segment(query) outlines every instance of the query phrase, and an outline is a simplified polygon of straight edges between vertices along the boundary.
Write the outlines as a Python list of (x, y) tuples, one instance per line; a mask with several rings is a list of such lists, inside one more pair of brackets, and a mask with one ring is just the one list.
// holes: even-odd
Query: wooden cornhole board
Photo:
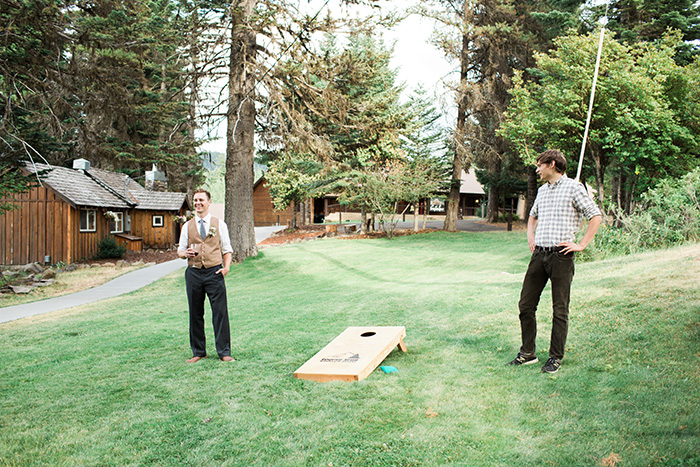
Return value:
[(408, 351), (402, 339), (406, 336), (405, 327), (401, 326), (378, 326), (376, 327), (349, 327), (298, 369), (294, 374), (295, 378), (324, 382), (333, 381), (359, 381), (367, 377), (386, 357), (397, 345), (402, 352)]

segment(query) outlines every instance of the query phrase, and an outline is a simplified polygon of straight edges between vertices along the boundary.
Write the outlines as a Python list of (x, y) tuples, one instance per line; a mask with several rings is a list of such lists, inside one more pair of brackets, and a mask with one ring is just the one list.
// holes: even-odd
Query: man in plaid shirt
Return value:
[[(566, 160), (559, 150), (547, 150), (539, 155), (536, 162), (538, 175), (546, 183), (541, 186), (529, 215), (527, 234), (529, 247), (532, 255), (523, 283), (519, 304), (522, 345), (515, 359), (509, 365), (525, 365), (538, 362), (535, 349), (537, 327), (536, 320), (536, 311), (541, 294), (548, 280), (551, 281), (553, 313), (553, 321), (548, 360), (542, 368), (542, 372), (553, 374), (558, 371), (564, 354), (568, 328), (570, 288), (574, 273), (574, 252), (581, 251), (592, 241), (602, 220), (601, 212), (587, 193), (582, 184), (565, 176)], [(575, 243), (575, 236), (579, 229), (584, 215), (588, 218), (589, 224), (583, 237), (579, 243)]]

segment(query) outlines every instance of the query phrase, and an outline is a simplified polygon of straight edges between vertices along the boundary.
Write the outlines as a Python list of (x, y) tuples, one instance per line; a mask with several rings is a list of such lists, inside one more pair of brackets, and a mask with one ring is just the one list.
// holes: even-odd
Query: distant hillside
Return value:
[(200, 153), (202, 158), (203, 164), (204, 169), (208, 171), (213, 171), (221, 165), (225, 164), (225, 153), (221, 152), (208, 151)]
[[(213, 151), (201, 152), (203, 167), (209, 174), (211, 174), (221, 167), (221, 172), (223, 174), (226, 157), (225, 153)], [(254, 180), (257, 181), (264, 173), (267, 169), (266, 165), (254, 162)], [(209, 178), (212, 175), (208, 175)]]

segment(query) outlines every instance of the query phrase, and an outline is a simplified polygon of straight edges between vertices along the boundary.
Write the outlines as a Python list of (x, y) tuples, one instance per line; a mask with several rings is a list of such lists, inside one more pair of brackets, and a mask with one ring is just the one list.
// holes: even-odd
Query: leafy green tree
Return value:
[[(601, 205), (611, 203), (628, 213), (632, 207), (634, 199), (661, 178), (682, 175), (699, 163), (700, 148), (697, 134), (698, 124), (698, 64), (681, 68), (672, 60), (681, 40), (676, 32), (653, 44), (624, 45), (610, 38), (606, 38), (582, 175), (583, 180), (593, 177)], [(545, 147), (558, 147), (570, 156), (572, 172), (576, 168), (586, 116), (588, 98), (597, 49), (598, 33), (583, 36), (573, 35), (557, 39), (557, 48), (549, 54), (537, 54), (537, 81), (524, 82), (520, 74), (516, 75), (512, 104), (501, 127), (501, 134), (511, 140), (527, 163), (533, 163), (538, 152)], [(609, 188), (612, 192), (610, 197), (605, 196)], [(606, 186), (608, 176), (612, 183)]]
[[(280, 211), (288, 208), (292, 203), (297, 206), (315, 194), (315, 188), (319, 182), (322, 166), (318, 160), (309, 154), (302, 154), (286, 153), (273, 161), (265, 175), (268, 184), (275, 208)], [(296, 216), (294, 216), (291, 227), (296, 227)]]

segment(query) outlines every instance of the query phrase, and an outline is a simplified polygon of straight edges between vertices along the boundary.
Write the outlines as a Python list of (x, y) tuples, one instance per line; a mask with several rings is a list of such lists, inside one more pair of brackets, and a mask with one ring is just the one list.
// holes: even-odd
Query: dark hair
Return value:
[(546, 164), (550, 164), (553, 160), (555, 163), (555, 170), (560, 173), (565, 173), (567, 165), (567, 162), (562, 152), (556, 149), (550, 149), (541, 153), (538, 157), (536, 161), (537, 164), (543, 163)]
[(207, 195), (208, 200), (211, 200), (211, 194), (206, 190), (202, 188), (200, 188), (193, 191), (193, 197), (198, 193), (203, 193)]

